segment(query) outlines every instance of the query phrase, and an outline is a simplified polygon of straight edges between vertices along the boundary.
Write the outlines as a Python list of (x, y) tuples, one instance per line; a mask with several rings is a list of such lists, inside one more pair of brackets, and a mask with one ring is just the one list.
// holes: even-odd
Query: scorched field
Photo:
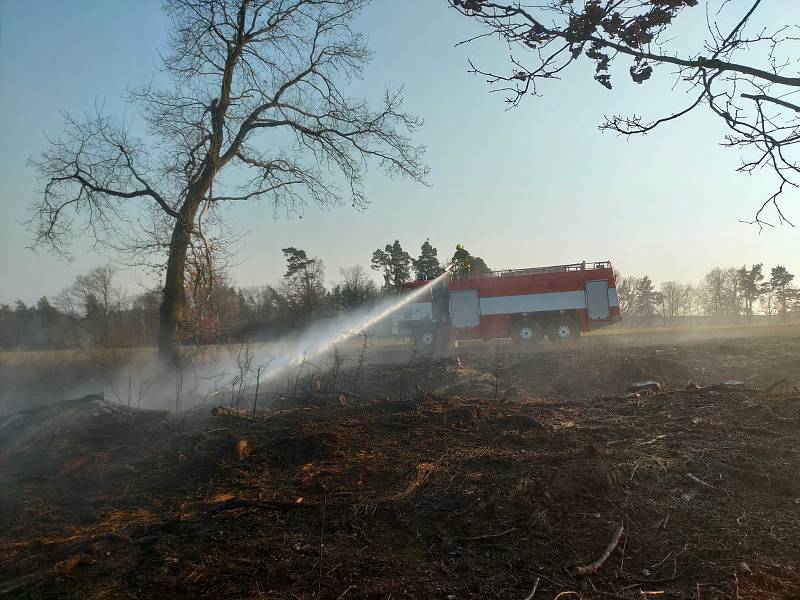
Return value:
[(132, 408), (96, 394), (32, 407), (0, 417), (0, 596), (8, 598), (343, 599), (375, 598), (630, 599), (690, 598), (771, 599), (800, 596), (800, 334), (682, 341), (665, 336), (648, 345), (590, 341), (521, 354), (506, 344), (457, 349), (448, 357), (426, 357), (405, 349), (371, 351), (362, 365), (346, 360), (333, 383), (324, 363), (281, 390), (262, 391), (264, 407), (232, 406), (216, 397), (178, 412)]

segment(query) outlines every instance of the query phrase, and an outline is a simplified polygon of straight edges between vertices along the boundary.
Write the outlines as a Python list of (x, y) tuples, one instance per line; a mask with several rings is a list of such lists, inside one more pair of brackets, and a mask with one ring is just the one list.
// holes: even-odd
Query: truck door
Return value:
[(433, 320), (442, 323), (449, 322), (449, 301), (448, 292), (445, 286), (436, 286), (431, 290), (432, 298), (432, 316)]
[(480, 323), (479, 319), (478, 300), (477, 290), (467, 290), (463, 291), (450, 291), (450, 313), (452, 326), (458, 328), (477, 327)]
[(608, 280), (594, 280), (586, 282), (585, 286), (586, 302), (589, 320), (605, 320), (609, 318), (610, 314), (609, 309), (608, 284)]

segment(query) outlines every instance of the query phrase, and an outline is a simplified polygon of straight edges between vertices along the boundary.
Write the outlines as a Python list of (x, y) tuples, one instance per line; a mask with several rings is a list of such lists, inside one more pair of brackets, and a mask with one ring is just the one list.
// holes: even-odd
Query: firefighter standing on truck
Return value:
[(462, 243), (457, 244), (455, 252), (452, 259), (452, 264), (454, 265), (453, 272), (458, 275), (465, 275), (469, 274), (471, 263), (471, 255), (464, 247)]

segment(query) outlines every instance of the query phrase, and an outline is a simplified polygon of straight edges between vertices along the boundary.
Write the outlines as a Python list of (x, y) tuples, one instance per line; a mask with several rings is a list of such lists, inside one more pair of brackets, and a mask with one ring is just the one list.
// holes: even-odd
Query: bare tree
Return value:
[(605, 88), (612, 89), (612, 65), (623, 60), (631, 79), (640, 85), (648, 80), (659, 66), (676, 70), (677, 88), (686, 91), (691, 97), (681, 109), (659, 118), (646, 119), (640, 116), (608, 116), (600, 128), (626, 135), (641, 135), (704, 106), (729, 129), (722, 145), (741, 149), (745, 157), (738, 171), (749, 173), (762, 168), (769, 168), (777, 178), (777, 189), (757, 209), (753, 222), (764, 226), (764, 211), (770, 205), (775, 209), (779, 222), (789, 222), (777, 201), (786, 188), (800, 184), (800, 165), (791, 154), (800, 139), (800, 103), (793, 100), (800, 86), (796, 62), (797, 44), (796, 29), (788, 24), (771, 28), (757, 23), (767, 2), (752, 0), (737, 2), (714, 0), (707, 11), (708, 32), (704, 44), (686, 52), (683, 46), (684, 36), (676, 35), (674, 23), (677, 16), (700, 3), (696, 0), (546, 0), (537, 4), (523, 4), (516, 1), (448, 0), (456, 10), (486, 26), (487, 32), (476, 37), (496, 35), (521, 54), (512, 57), (509, 73), (483, 71), (470, 62), (471, 72), (485, 77), (494, 90), (504, 93), (510, 106), (515, 106), (527, 95), (539, 95), (542, 81), (564, 78), (568, 70), (584, 58), (595, 65), (594, 79)]
[(375, 283), (369, 276), (366, 270), (360, 264), (343, 268), (339, 272), (342, 278), (341, 282), (334, 286), (331, 292), (331, 302), (336, 309), (348, 311), (368, 303), (377, 297), (379, 292)]
[(637, 299), (637, 291), (641, 285), (642, 277), (632, 276), (623, 276), (618, 272), (616, 272), (617, 288), (620, 310), (623, 318), (636, 317)]
[(112, 321), (125, 306), (127, 301), (122, 289), (114, 285), (115, 268), (111, 265), (97, 266), (84, 274), (78, 275), (72, 285), (61, 292), (55, 300), (57, 308), (73, 322), (89, 334), (94, 345), (108, 348), (112, 342)]
[(676, 281), (667, 281), (662, 284), (660, 289), (663, 300), (663, 315), (665, 318), (669, 317), (673, 322), (678, 317), (685, 316), (686, 303), (685, 298), (687, 293), (686, 286)]
[(728, 272), (724, 269), (716, 267), (707, 273), (704, 279), (703, 290), (703, 300), (706, 314), (719, 318), (727, 315), (728, 304), (727, 299), (728, 277)]
[[(344, 181), (347, 201), (358, 207), (367, 203), (361, 180), (366, 163), (375, 162), (387, 172), (421, 181), (427, 175), (421, 149), (409, 140), (421, 121), (402, 111), (400, 91), (387, 90), (381, 107), (374, 111), (366, 101), (346, 97), (342, 86), (360, 74), (369, 57), (361, 36), (352, 30), (352, 20), (369, 0), (164, 0), (171, 23), (169, 48), (162, 58), (162, 71), (171, 88), (144, 87), (130, 92), (128, 100), (141, 109), (148, 135), (136, 138), (130, 123), (109, 118), (99, 109), (80, 120), (66, 115), (65, 132), (33, 163), (39, 172), (44, 192), (34, 206), (31, 221), (38, 242), (63, 252), (70, 233), (87, 232), (100, 243), (116, 248), (131, 230), (142, 233), (124, 245), (141, 253), (166, 253), (164, 287), (160, 312), (159, 347), (162, 356), (175, 360), (184, 307), (183, 293), (187, 256), (194, 244), (207, 248), (224, 236), (219, 227), (209, 231), (209, 224), (221, 224), (221, 210), (233, 203), (255, 200), (269, 200), (275, 214), (300, 212), (309, 202), (324, 206), (346, 200), (335, 182)], [(238, 168), (237, 185), (224, 175)]]
[(182, 339), (191, 339), (196, 343), (225, 343), (239, 322), (239, 304), (237, 294), (232, 285), (229, 273), (212, 261), (200, 264), (194, 261), (187, 261), (184, 286), (185, 299), (184, 314), (184, 323)]
[(734, 268), (724, 269), (717, 267), (706, 273), (702, 290), (703, 300), (706, 314), (716, 317), (739, 317), (742, 313), (744, 302), (742, 294), (742, 288), (738, 270)]

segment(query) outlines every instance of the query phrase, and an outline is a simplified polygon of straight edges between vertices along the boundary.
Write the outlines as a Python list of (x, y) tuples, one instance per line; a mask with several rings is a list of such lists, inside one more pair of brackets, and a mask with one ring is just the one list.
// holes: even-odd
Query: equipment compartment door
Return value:
[(586, 299), (588, 315), (590, 320), (598, 320), (609, 319), (609, 314), (608, 280), (594, 280), (586, 282)]
[(451, 322), (453, 327), (462, 328), (475, 327), (479, 325), (478, 296), (476, 290), (467, 290), (465, 291), (454, 291), (450, 292), (450, 308)]

